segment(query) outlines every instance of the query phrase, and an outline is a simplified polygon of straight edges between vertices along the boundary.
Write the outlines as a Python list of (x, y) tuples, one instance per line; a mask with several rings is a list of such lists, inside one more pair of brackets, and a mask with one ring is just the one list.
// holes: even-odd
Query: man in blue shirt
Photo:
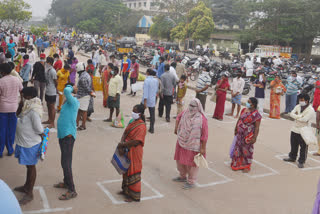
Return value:
[(156, 72), (151, 69), (148, 69), (146, 73), (147, 75), (147, 77), (145, 81), (144, 80), (143, 94), (143, 98), (142, 102), (144, 105), (145, 109), (147, 108), (149, 109), (150, 119), (150, 125), (149, 132), (153, 134), (154, 132), (155, 114), (156, 96), (158, 92), (159, 86), (159, 81), (156, 77)]
[(71, 65), (72, 63), (72, 61), (74, 57), (74, 53), (71, 46), (69, 46), (69, 49), (67, 59), (68, 64)]
[(286, 94), (286, 101), (285, 114), (287, 114), (291, 112), (297, 104), (298, 91), (301, 86), (300, 82), (297, 79), (297, 73), (293, 72), (292, 72), (290, 77), (287, 79), (287, 83), (286, 88), (287, 89)]
[(160, 64), (157, 71), (157, 76), (159, 79), (164, 72), (165, 72), (164, 69), (164, 59), (165, 58), (161, 57), (160, 56), (159, 61)]
[(258, 102), (258, 110), (262, 117), (263, 115), (264, 109), (265, 91), (266, 83), (266, 79), (265, 75), (263, 71), (260, 71), (259, 74), (259, 79), (256, 80), (253, 86), (255, 87), (255, 98), (257, 98)]
[(80, 105), (78, 100), (74, 97), (73, 97), (71, 93), (77, 93), (77, 88), (71, 83), (67, 83), (64, 90), (64, 94), (66, 98), (66, 102), (62, 107), (57, 123), (57, 128), (60, 147), (61, 153), (61, 165), (63, 169), (64, 178), (63, 182), (54, 185), (54, 187), (59, 188), (65, 188), (69, 190), (66, 193), (59, 197), (60, 200), (68, 200), (77, 196), (73, 180), (72, 169), (72, 156), (73, 148), (76, 137), (76, 133), (77, 129), (76, 126), (76, 122), (78, 110)]
[(36, 41), (37, 51), (39, 58), (41, 53), (41, 52), (43, 48), (43, 41), (41, 37), (39, 37)]

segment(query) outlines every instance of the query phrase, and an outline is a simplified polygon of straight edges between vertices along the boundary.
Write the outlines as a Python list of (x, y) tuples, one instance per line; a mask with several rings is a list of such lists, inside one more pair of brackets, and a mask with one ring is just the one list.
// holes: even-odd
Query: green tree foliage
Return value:
[(246, 31), (242, 38), (244, 41), (248, 41), (269, 44), (290, 45), (294, 47), (294, 52), (298, 53), (304, 53), (308, 59), (311, 53), (312, 45), (314, 38), (319, 35), (320, 27), (318, 21), (320, 18), (320, 1), (316, 0), (266, 0), (257, 2), (253, 0), (240, 0), (248, 9), (248, 15), (250, 15), (250, 29)]
[[(197, 5), (197, 6), (190, 10), (188, 14), (187, 15), (187, 22), (183, 22), (175, 27), (171, 32), (173, 37), (180, 40), (184, 38), (188, 38), (190, 37), (195, 40), (207, 41), (212, 33), (214, 29), (214, 24), (212, 15), (212, 11), (207, 7), (206, 6), (204, 2), (200, 1)], [(182, 33), (186, 33), (183, 37)]]
[(141, 17), (142, 17), (141, 13), (133, 11), (129, 9), (119, 0), (67, 0), (54, 0), (51, 5), (50, 14), (51, 14), (57, 17), (61, 20), (61, 24), (69, 26), (76, 26), (80, 29), (87, 32), (96, 33), (100, 33), (109, 32), (115, 34), (123, 34), (127, 35), (135, 32), (136, 25)]
[(185, 15), (196, 5), (196, 1), (192, 0), (156, 0), (155, 3), (156, 1), (155, 5), (159, 7), (159, 10), (164, 11), (165, 11), (167, 16), (171, 19), (175, 21), (177, 23), (183, 21), (185, 21)]
[(160, 15), (153, 18), (153, 24), (150, 28), (149, 33), (152, 37), (161, 38), (165, 39), (170, 40), (170, 32), (175, 25), (174, 21), (169, 18), (168, 17), (163, 15)]
[(43, 35), (43, 33), (48, 31), (48, 29), (46, 25), (42, 25), (44, 26), (31, 26), (30, 31), (30, 32), (38, 37), (39, 36)]
[(8, 22), (13, 23), (13, 27), (20, 23), (26, 22), (31, 19), (33, 13), (29, 11), (31, 7), (30, 6), (30, 5), (22, 0), (5, 0), (1, 2), (0, 3), (0, 23), (4, 22)]

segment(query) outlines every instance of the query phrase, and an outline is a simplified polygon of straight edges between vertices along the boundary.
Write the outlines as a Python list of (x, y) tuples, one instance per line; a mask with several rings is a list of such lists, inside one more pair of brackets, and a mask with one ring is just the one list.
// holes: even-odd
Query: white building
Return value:
[(134, 10), (138, 10), (153, 11), (157, 10), (157, 7), (155, 5), (156, 0), (123, 0), (123, 4), (124, 4), (129, 8)]

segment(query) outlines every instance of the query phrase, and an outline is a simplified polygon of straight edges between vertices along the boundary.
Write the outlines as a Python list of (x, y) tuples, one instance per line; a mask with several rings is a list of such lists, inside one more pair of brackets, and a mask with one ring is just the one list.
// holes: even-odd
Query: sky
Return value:
[(25, 2), (29, 3), (31, 5), (32, 9), (32, 13), (33, 17), (45, 17), (47, 14), (51, 4), (52, 0), (25, 0)]

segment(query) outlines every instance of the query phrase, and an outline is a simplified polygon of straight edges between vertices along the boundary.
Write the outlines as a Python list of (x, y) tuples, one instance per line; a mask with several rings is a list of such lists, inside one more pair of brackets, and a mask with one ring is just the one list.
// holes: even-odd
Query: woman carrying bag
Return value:
[(126, 197), (126, 202), (130, 202), (134, 201), (139, 202), (141, 197), (141, 174), (142, 168), (143, 150), (147, 129), (145, 124), (144, 107), (142, 104), (134, 106), (132, 114), (132, 121), (127, 127), (123, 135), (122, 142), (118, 144), (119, 155), (125, 155), (127, 150), (127, 156), (131, 163), (129, 167), (127, 172), (123, 175), (122, 190), (120, 193)]

